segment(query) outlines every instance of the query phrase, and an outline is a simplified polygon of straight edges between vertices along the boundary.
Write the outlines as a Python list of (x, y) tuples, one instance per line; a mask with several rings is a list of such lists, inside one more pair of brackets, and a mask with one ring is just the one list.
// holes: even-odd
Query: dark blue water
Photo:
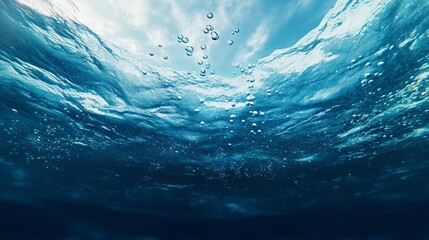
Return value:
[(292, 47), (277, 50), (234, 78), (212, 75), (187, 74), (152, 62), (150, 57), (138, 57), (108, 44), (82, 24), (56, 15), (46, 16), (13, 1), (3, 0), (0, 4), (0, 232), (1, 238), (50, 239), (429, 239), (429, 48), (429, 2), (420, 0), (340, 1), (327, 14), (319, 26)]

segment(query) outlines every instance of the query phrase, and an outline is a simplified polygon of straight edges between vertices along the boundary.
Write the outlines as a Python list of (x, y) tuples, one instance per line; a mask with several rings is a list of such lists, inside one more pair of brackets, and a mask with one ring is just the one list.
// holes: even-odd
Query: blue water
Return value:
[(292, 47), (277, 50), (233, 77), (175, 70), (152, 60), (150, 56), (137, 56), (107, 43), (83, 24), (58, 16), (46, 16), (13, 1), (5, 0), (0, 2), (0, 232), (7, 238), (100, 239), (112, 238), (127, 239), (364, 239), (429, 239), (429, 211), (429, 32), (428, 1), (414, 0), (352, 1), (340, 0), (327, 14), (318, 26)]

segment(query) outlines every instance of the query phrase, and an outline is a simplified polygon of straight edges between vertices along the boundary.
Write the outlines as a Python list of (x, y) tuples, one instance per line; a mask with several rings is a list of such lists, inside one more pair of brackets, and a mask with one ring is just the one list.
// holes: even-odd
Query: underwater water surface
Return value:
[(429, 65), (429, 2), (420, 0), (338, 0), (316, 26), (291, 47), (279, 48), (254, 62), (216, 69), (205, 51), (219, 41), (218, 51), (241, 43), (233, 37), (247, 31), (239, 27), (226, 33), (219, 32), (209, 21), (217, 18), (216, 12), (201, 16), (208, 23), (195, 29), (208, 39), (201, 43), (192, 42), (186, 35), (172, 34), (185, 57), (193, 59), (193, 65), (182, 65), (188, 70), (178, 70), (167, 65), (177, 57), (159, 50), (167, 47), (161, 45), (143, 54), (136, 54), (109, 43), (84, 24), (59, 14), (47, 15), (18, 1), (4, 0), (0, 4), (0, 235), (7, 238), (42, 239), (46, 238), (65, 239), (429, 239)]

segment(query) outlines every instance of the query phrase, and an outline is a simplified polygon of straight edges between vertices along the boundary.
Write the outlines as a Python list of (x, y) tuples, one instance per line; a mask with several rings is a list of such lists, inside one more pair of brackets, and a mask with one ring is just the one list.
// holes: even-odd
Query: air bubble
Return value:
[(228, 45), (232, 45), (233, 43), (233, 41), (231, 40), (229, 40), (227, 41)]
[(166, 55), (162, 58), (165, 60), (169, 59), (168, 58), (168, 56)]
[(186, 48), (185, 46), (185, 51), (188, 52), (193, 53), (194, 52), (194, 48), (191, 46), (187, 46)]
[(213, 17), (213, 13), (209, 12), (207, 15), (208, 20), (209, 19), (212, 19)]
[(208, 59), (208, 55), (206, 54), (204, 54), (203, 57), (203, 59)]
[(219, 34), (218, 36), (217, 32), (213, 31), (211, 34), (212, 41), (213, 40), (218, 40), (219, 38)]
[(211, 66), (210, 63), (208, 63), (205, 65), (206, 69), (210, 69)]
[(234, 31), (235, 33), (239, 33), (240, 29), (239, 31), (239, 28), (235, 28)]
[(207, 49), (207, 45), (205, 44), (201, 44), (200, 48), (202, 49), (200, 50), (206, 50)]
[(154, 53), (153, 52), (149, 52), (150, 57), (151, 56), (154, 56)]
[(162, 48), (160, 47), (164, 46), (162, 44), (158, 44), (158, 47)]
[(144, 74), (142, 75), (147, 75), (147, 72), (145, 71), (141, 72)]
[(211, 74), (214, 75), (215, 73), (214, 69), (213, 71), (212, 69)]
[(201, 120), (200, 125), (205, 125), (205, 123), (206, 122), (202, 121)]
[(209, 24), (209, 25), (206, 26), (206, 29), (209, 31), (213, 31), (214, 29), (214, 27), (213, 26)]
[(206, 34), (210, 33), (208, 32), (210, 31), (206, 28), (202, 31)]
[(197, 107), (194, 111), (197, 113), (201, 112), (200, 111), (199, 107), (198, 109)]
[(182, 37), (184, 38), (182, 39), (183, 43), (188, 43), (189, 41), (190, 40), (186, 37)]
[(200, 59), (197, 63), (198, 65), (202, 65), (203, 63), (202, 59), (201, 61)]

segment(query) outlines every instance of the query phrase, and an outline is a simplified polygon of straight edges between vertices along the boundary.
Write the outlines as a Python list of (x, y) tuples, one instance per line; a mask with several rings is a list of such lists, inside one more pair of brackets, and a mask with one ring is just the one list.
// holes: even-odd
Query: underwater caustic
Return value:
[(429, 89), (429, 0), (367, 0), (203, 1), (132, 1), (0, 0), (0, 238), (9, 239), (358, 239), (429, 239)]

